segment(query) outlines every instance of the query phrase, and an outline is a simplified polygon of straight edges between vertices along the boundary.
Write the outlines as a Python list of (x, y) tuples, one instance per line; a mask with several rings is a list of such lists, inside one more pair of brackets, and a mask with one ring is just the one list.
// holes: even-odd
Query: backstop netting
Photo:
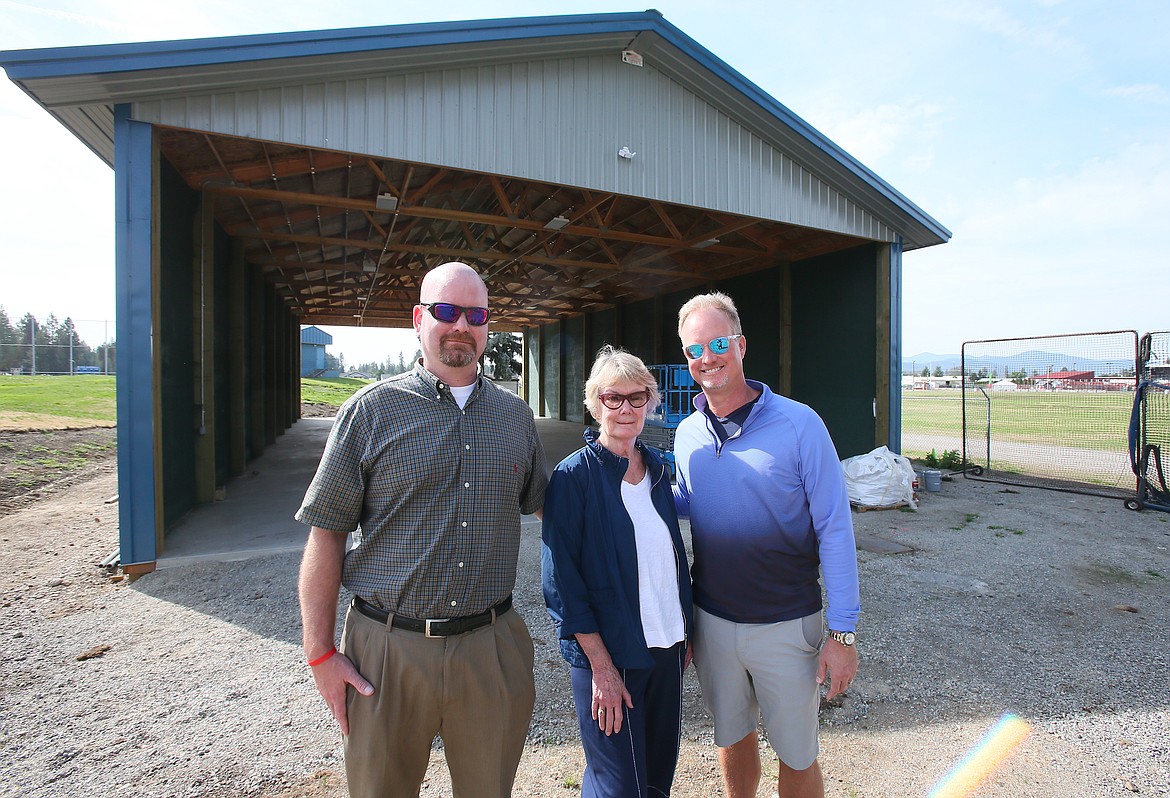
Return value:
[(969, 465), (982, 467), (981, 479), (1115, 497), (1133, 496), (1135, 482), (1128, 445), (1128, 430), (1138, 378), (1138, 339), (1136, 331), (1107, 332), (965, 342), (961, 350), (963, 455)]
[(1131, 456), (1138, 472), (1147, 484), (1144, 491), (1139, 487), (1139, 500), (1157, 505), (1170, 505), (1170, 400), (1170, 330), (1143, 335), (1140, 346), (1141, 389), (1139, 406), (1135, 408), (1140, 420), (1139, 438), (1131, 444)]

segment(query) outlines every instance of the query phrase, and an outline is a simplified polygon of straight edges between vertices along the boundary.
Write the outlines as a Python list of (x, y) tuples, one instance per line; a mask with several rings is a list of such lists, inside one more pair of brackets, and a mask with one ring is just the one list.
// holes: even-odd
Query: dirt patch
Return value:
[(305, 418), (322, 417), (335, 417), (339, 406), (323, 403), (310, 403), (306, 402), (301, 404), (301, 416)]
[(84, 429), (99, 427), (114, 428), (114, 423), (97, 422), (88, 419), (38, 414), (5, 410), (0, 412), (0, 431), (44, 431), (51, 430)]
[(116, 431), (107, 427), (91, 427), (87, 429), (39, 429), (24, 431), (0, 430), (0, 517), (46, 497), (63, 488), (89, 479), (101, 472), (114, 469), (116, 462)]
[[(116, 468), (116, 430), (113, 425), (96, 424), (91, 420), (6, 411), (0, 411), (0, 517), (49, 496), (55, 491), (90, 479), (98, 474)], [(337, 406), (323, 403), (303, 403), (300, 409), (303, 418), (336, 416)]]

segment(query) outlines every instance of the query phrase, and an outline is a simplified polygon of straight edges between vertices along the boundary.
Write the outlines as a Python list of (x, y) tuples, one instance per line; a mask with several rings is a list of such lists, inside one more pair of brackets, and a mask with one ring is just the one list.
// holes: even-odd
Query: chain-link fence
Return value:
[(1131, 463), (1138, 481), (1136, 497), (1126, 505), (1134, 509), (1149, 507), (1170, 512), (1170, 382), (1170, 330), (1148, 334), (1142, 338), (1139, 348), (1140, 381), (1131, 419), (1129, 443)]
[(43, 324), (28, 316), (15, 327), (0, 330), (0, 373), (33, 375), (72, 374), (116, 374), (116, 346), (113, 336), (115, 323), (111, 320), (69, 320), (65, 323), (57, 323), (52, 317)]
[[(979, 340), (964, 343), (959, 363), (902, 378), (902, 453), (917, 460), (933, 459), (942, 467), (965, 472), (979, 479), (1111, 496), (1133, 496), (1135, 477), (1128, 450), (1128, 430), (1137, 382), (1137, 332), (1128, 330), (1059, 336)], [(1170, 372), (1170, 351), (1166, 363)]]
[(937, 464), (945, 460), (948, 466), (958, 466), (963, 448), (963, 431), (962, 392), (957, 384), (953, 387), (919, 382), (915, 388), (904, 388), (902, 395), (902, 454), (913, 459), (923, 461), (928, 459)]
[(983, 468), (982, 479), (1117, 497), (1132, 495), (1135, 482), (1128, 449), (1128, 429), (1137, 383), (1137, 333), (1133, 331), (1110, 332), (964, 342), (962, 350), (963, 455), (967, 461)]

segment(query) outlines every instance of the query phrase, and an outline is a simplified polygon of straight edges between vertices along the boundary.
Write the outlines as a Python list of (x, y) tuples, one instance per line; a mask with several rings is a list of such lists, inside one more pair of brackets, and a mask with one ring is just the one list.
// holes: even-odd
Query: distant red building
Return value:
[(1055, 371), (1050, 373), (1036, 375), (1031, 378), (1036, 388), (1047, 389), (1072, 388), (1083, 389), (1095, 387), (1095, 371)]

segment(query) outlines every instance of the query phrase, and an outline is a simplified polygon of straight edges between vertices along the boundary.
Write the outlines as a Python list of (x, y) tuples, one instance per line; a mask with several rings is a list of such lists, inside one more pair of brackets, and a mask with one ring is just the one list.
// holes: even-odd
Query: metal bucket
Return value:
[(928, 469), (923, 472), (925, 483), (925, 488), (927, 492), (939, 492), (941, 489), (941, 479), (942, 475), (940, 470)]

